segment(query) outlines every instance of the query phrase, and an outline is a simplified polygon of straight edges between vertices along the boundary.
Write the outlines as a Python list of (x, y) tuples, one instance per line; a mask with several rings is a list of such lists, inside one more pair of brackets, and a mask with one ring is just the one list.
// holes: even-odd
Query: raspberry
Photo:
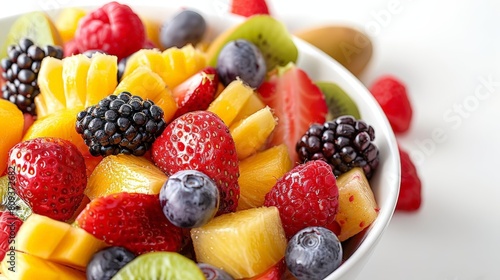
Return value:
[(113, 1), (91, 12), (81, 19), (75, 35), (75, 39), (81, 52), (88, 50), (97, 49), (101, 50), (111, 55), (116, 55), (119, 60), (130, 55), (143, 47), (146, 41), (146, 35), (144, 26), (139, 16), (128, 6)]
[(247, 17), (258, 14), (270, 14), (270, 12), (266, 0), (254, 0), (250, 1), (246, 0), (232, 0), (230, 9), (231, 13)]
[(288, 239), (294, 235), (299, 231), (309, 226), (317, 226), (330, 227), (335, 221), (335, 217), (338, 210), (338, 189), (335, 177), (330, 166), (324, 160), (312, 160), (296, 166), (277, 181), (274, 187), (266, 194), (264, 206), (275, 206), (278, 208), (285, 232)]
[(407, 152), (400, 147), (399, 146), (399, 150), (401, 165), (401, 180), (400, 189), (396, 210), (409, 211), (415, 211), (420, 208), (422, 199), (421, 194), (421, 182), (417, 172), (416, 168)]
[(379, 77), (370, 88), (370, 91), (380, 105), (382, 109), (387, 117), (392, 128), (395, 133), (402, 133), (407, 131), (410, 126), (412, 118), (412, 106), (408, 97), (405, 85), (398, 79), (389, 75)]

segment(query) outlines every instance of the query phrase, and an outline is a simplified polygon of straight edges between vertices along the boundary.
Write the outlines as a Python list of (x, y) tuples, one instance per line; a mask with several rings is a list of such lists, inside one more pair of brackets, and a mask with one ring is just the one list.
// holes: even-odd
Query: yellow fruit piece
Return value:
[(133, 54), (128, 58), (124, 73), (123, 72), (122, 80), (133, 72), (140, 67), (147, 67), (153, 72), (159, 75), (164, 82), (170, 74), (167, 70), (167, 66), (162, 54), (162, 52), (157, 49), (141, 49)]
[(84, 108), (64, 109), (37, 119), (33, 123), (26, 132), (23, 138), (25, 140), (41, 137), (56, 137), (68, 140), (74, 144), (82, 154), (89, 154), (88, 147), (84, 142), (82, 136), (77, 133), (75, 128), (77, 113)]
[(244, 159), (260, 150), (265, 144), (269, 136), (275, 128), (277, 122), (269, 106), (266, 107), (258, 111), (246, 118), (232, 125), (230, 129), (230, 133), (234, 140), (237, 154), (239, 160)]
[(63, 43), (65, 43), (73, 39), (79, 22), (81, 18), (85, 16), (87, 13), (85, 9), (74, 7), (69, 7), (61, 10), (61, 11), (55, 19), (54, 23), (62, 39)]
[(54, 220), (45, 216), (36, 214), (31, 214), (24, 222), (20, 228), (16, 236), (15, 242), (17, 250), (36, 256), (43, 259), (48, 259), (52, 253), (62, 241), (66, 234), (70, 229), (70, 225), (66, 223)]
[(144, 99), (150, 99), (164, 111), (164, 120), (168, 123), (173, 117), (177, 109), (177, 104), (169, 89), (166, 86), (164, 82), (159, 75), (146, 66), (140, 66), (135, 68), (133, 72), (123, 78), (114, 91), (114, 94), (118, 94), (124, 91), (127, 91), (134, 95), (140, 96)]
[(0, 120), (2, 120), (0, 123), (0, 131), (2, 131), (2, 137), (0, 137), (0, 173), (1, 175), (7, 166), (8, 156), (9, 150), (22, 139), (23, 133), (24, 121), (24, 117), (22, 111), (14, 104), (4, 99), (0, 99)]
[(49, 259), (54, 262), (70, 266), (81, 270), (85, 270), (93, 255), (98, 251), (108, 246), (106, 243), (96, 238), (91, 234), (80, 228), (74, 227), (70, 227), (70, 229), (52, 253)]
[(215, 218), (208, 223), (201, 227), (191, 229), (191, 235), (196, 257), (198, 262), (208, 263), (224, 270), (237, 279), (251, 277), (260, 274), (283, 258), (285, 253), (287, 242), (279, 215), (277, 207), (259, 207), (221, 215)]
[(238, 179), (238, 183), (240, 187), (240, 198), (238, 202), (237, 210), (242, 210), (262, 206), (264, 203), (265, 196), (283, 175), (292, 169), (293, 165), (290, 159), (286, 145), (282, 144), (260, 152), (241, 161), (239, 165), (240, 176)]
[(85, 193), (91, 200), (95, 198), (113, 193), (122, 192), (132, 192), (154, 194), (158, 194), (162, 186), (168, 178), (162, 171), (146, 158), (129, 155), (120, 154), (104, 157), (94, 170), (89, 179)]
[(40, 94), (35, 99), (41, 98), (45, 99), (41, 102), (45, 105), (46, 110), (46, 114), (41, 114), (42, 112), (37, 111), (37, 117), (43, 117), (48, 114), (64, 109), (66, 106), (66, 99), (64, 91), (63, 76), (63, 61), (59, 59), (51, 57), (47, 57), (42, 60), (37, 80), (40, 90)]
[(370, 225), (375, 220), (378, 215), (379, 209), (368, 181), (366, 178), (362, 169), (358, 167), (351, 170), (341, 175), (337, 179), (337, 185), (339, 189), (339, 209), (335, 219), (340, 226), (341, 230), (338, 237), (340, 241), (344, 241), (360, 232)]
[(86, 55), (81, 54), (70, 56), (63, 59), (63, 69), (62, 76), (63, 80), (66, 103), (66, 108), (83, 107), (86, 101), (87, 87), (87, 74), (91, 63), (91, 59), (86, 56)]
[(54, 220), (45, 216), (36, 214), (31, 214), (25, 221), (19, 230), (16, 239), (16, 249), (46, 261), (53, 263), (65, 265), (82, 270), (84, 270), (94, 253), (108, 246), (106, 243), (96, 238), (81, 228), (74, 227), (67, 223)]
[(161, 25), (161, 23), (154, 19), (150, 17), (140, 15), (141, 20), (143, 23), (146, 32), (146, 36), (156, 47), (160, 47), (161, 46), (159, 38), (159, 34)]
[(239, 79), (233, 81), (225, 87), (223, 91), (212, 101), (207, 110), (214, 113), (220, 117), (229, 128), (236, 117), (247, 101), (254, 92), (253, 89), (244, 83)]
[(245, 118), (262, 109), (266, 106), (264, 102), (260, 99), (256, 93), (254, 92), (243, 106), (237, 116), (235, 117), (234, 122), (236, 122)]
[(168, 74), (164, 80), (167, 86), (171, 89), (178, 85), (182, 82), (207, 66), (207, 60), (204, 52), (195, 48), (191, 45), (187, 45), (181, 48), (173, 47), (163, 50), (162, 55), (166, 64), (166, 70)]
[(96, 105), (100, 100), (113, 93), (117, 85), (117, 56), (108, 55), (101, 53), (95, 53), (92, 57), (90, 66), (87, 75), (87, 91), (85, 107)]
[(10, 280), (28, 280), (39, 279), (62, 280), (85, 280), (86, 278), (85, 272), (74, 269), (63, 265), (48, 261), (26, 253), (15, 251), (9, 251), (13, 253), (12, 260), (14, 261), (10, 262), (10, 257), (4, 258), (0, 265), (3, 275)]
[(40, 11), (33, 11), (19, 16), (12, 24), (2, 46), (0, 49), (0, 59), (7, 57), (7, 49), (9, 45), (17, 44), (21, 38), (27, 37), (34, 41), (38, 46), (53, 45), (62, 45), (62, 41), (59, 33), (51, 18), (47, 13)]

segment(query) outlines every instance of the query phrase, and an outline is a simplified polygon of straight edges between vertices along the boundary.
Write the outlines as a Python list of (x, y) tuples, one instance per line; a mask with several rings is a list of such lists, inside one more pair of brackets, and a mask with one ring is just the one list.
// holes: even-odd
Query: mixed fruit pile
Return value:
[(0, 52), (2, 73), (2, 97), (0, 101), (0, 128), (9, 132), (0, 139), (0, 185), (2, 204), (0, 219), (1, 278), (14, 279), (279, 279), (286, 276), (299, 279), (324, 278), (338, 268), (345, 259), (342, 253), (343, 242), (367, 229), (377, 217), (379, 209), (370, 186), (370, 179), (378, 172), (379, 152), (374, 142), (376, 131), (362, 118), (353, 100), (335, 83), (314, 80), (296, 64), (298, 50), (284, 25), (265, 12), (254, 12), (239, 24), (220, 34), (211, 42), (204, 41), (208, 27), (201, 13), (186, 8), (161, 23), (138, 15), (131, 7), (114, 1), (92, 10), (65, 8), (55, 20), (40, 11), (18, 17), (7, 38), (5, 52)]

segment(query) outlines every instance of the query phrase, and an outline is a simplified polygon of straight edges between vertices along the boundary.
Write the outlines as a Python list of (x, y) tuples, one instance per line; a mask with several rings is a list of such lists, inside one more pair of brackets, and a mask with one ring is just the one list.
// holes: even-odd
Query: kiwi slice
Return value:
[(7, 175), (0, 177), (0, 211), (9, 211), (13, 214), (17, 216), (24, 221), (30, 216), (32, 212), (30, 207), (15, 193), (13, 188), (9, 184), (8, 176)]
[(342, 115), (351, 115), (357, 119), (360, 119), (360, 113), (358, 108), (355, 102), (351, 98), (340, 86), (335, 83), (326, 81), (316, 81), (315, 83), (320, 89), (324, 95), (329, 109), (329, 112), (327, 116), (327, 120), (330, 120)]
[(7, 50), (8, 46), (18, 43), (20, 39), (26, 37), (32, 40), (36, 44), (42, 47), (46, 45), (55, 45), (62, 46), (62, 41), (59, 33), (52, 20), (45, 12), (39, 11), (34, 11), (22, 15), (15, 20), (10, 28), (0, 51), (0, 59), (7, 57)]
[(140, 255), (120, 269), (112, 278), (112, 280), (132, 280), (136, 279), (149, 280), (155, 280), (159, 279), (166, 280), (182, 280), (186, 279), (197, 280), (205, 280), (204, 274), (194, 261), (176, 252), (152, 252)]
[(230, 41), (238, 39), (245, 39), (255, 44), (261, 51), (265, 59), (268, 71), (273, 70), (277, 65), (283, 66), (291, 62), (296, 62), (298, 55), (298, 50), (293, 40), (291, 35), (284, 24), (271, 16), (267, 15), (255, 15), (248, 18), (243, 22), (227, 30), (216, 37), (207, 50), (207, 54), (209, 65), (216, 67), (217, 58), (222, 48)]

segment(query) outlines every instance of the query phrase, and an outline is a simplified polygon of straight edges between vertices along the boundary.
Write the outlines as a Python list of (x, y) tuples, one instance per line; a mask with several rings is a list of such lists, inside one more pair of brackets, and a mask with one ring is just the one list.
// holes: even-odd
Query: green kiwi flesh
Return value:
[(205, 280), (204, 274), (194, 261), (176, 252), (153, 252), (140, 255), (120, 269), (111, 279), (114, 280), (133, 280), (137, 279), (150, 280), (155, 280), (159, 279), (166, 280), (188, 279), (193, 280)]
[(268, 71), (272, 70), (277, 66), (283, 66), (291, 62), (296, 62), (298, 55), (298, 50), (290, 34), (285, 25), (269, 15), (256, 15), (248, 18), (238, 26), (229, 34), (224, 33), (218, 36), (226, 36), (224, 40), (217, 42), (217, 44), (210, 46), (208, 53), (214, 54), (209, 57), (209, 65), (216, 66), (218, 55), (223, 47), (229, 42), (238, 39), (245, 39), (255, 44), (261, 51), (265, 59)]
[(357, 119), (361, 118), (359, 110), (356, 104), (346, 92), (339, 86), (335, 83), (326, 81), (316, 81), (315, 83), (320, 89), (324, 95), (329, 109), (329, 112), (327, 116), (327, 120), (331, 120), (339, 116), (344, 115), (351, 115)]

